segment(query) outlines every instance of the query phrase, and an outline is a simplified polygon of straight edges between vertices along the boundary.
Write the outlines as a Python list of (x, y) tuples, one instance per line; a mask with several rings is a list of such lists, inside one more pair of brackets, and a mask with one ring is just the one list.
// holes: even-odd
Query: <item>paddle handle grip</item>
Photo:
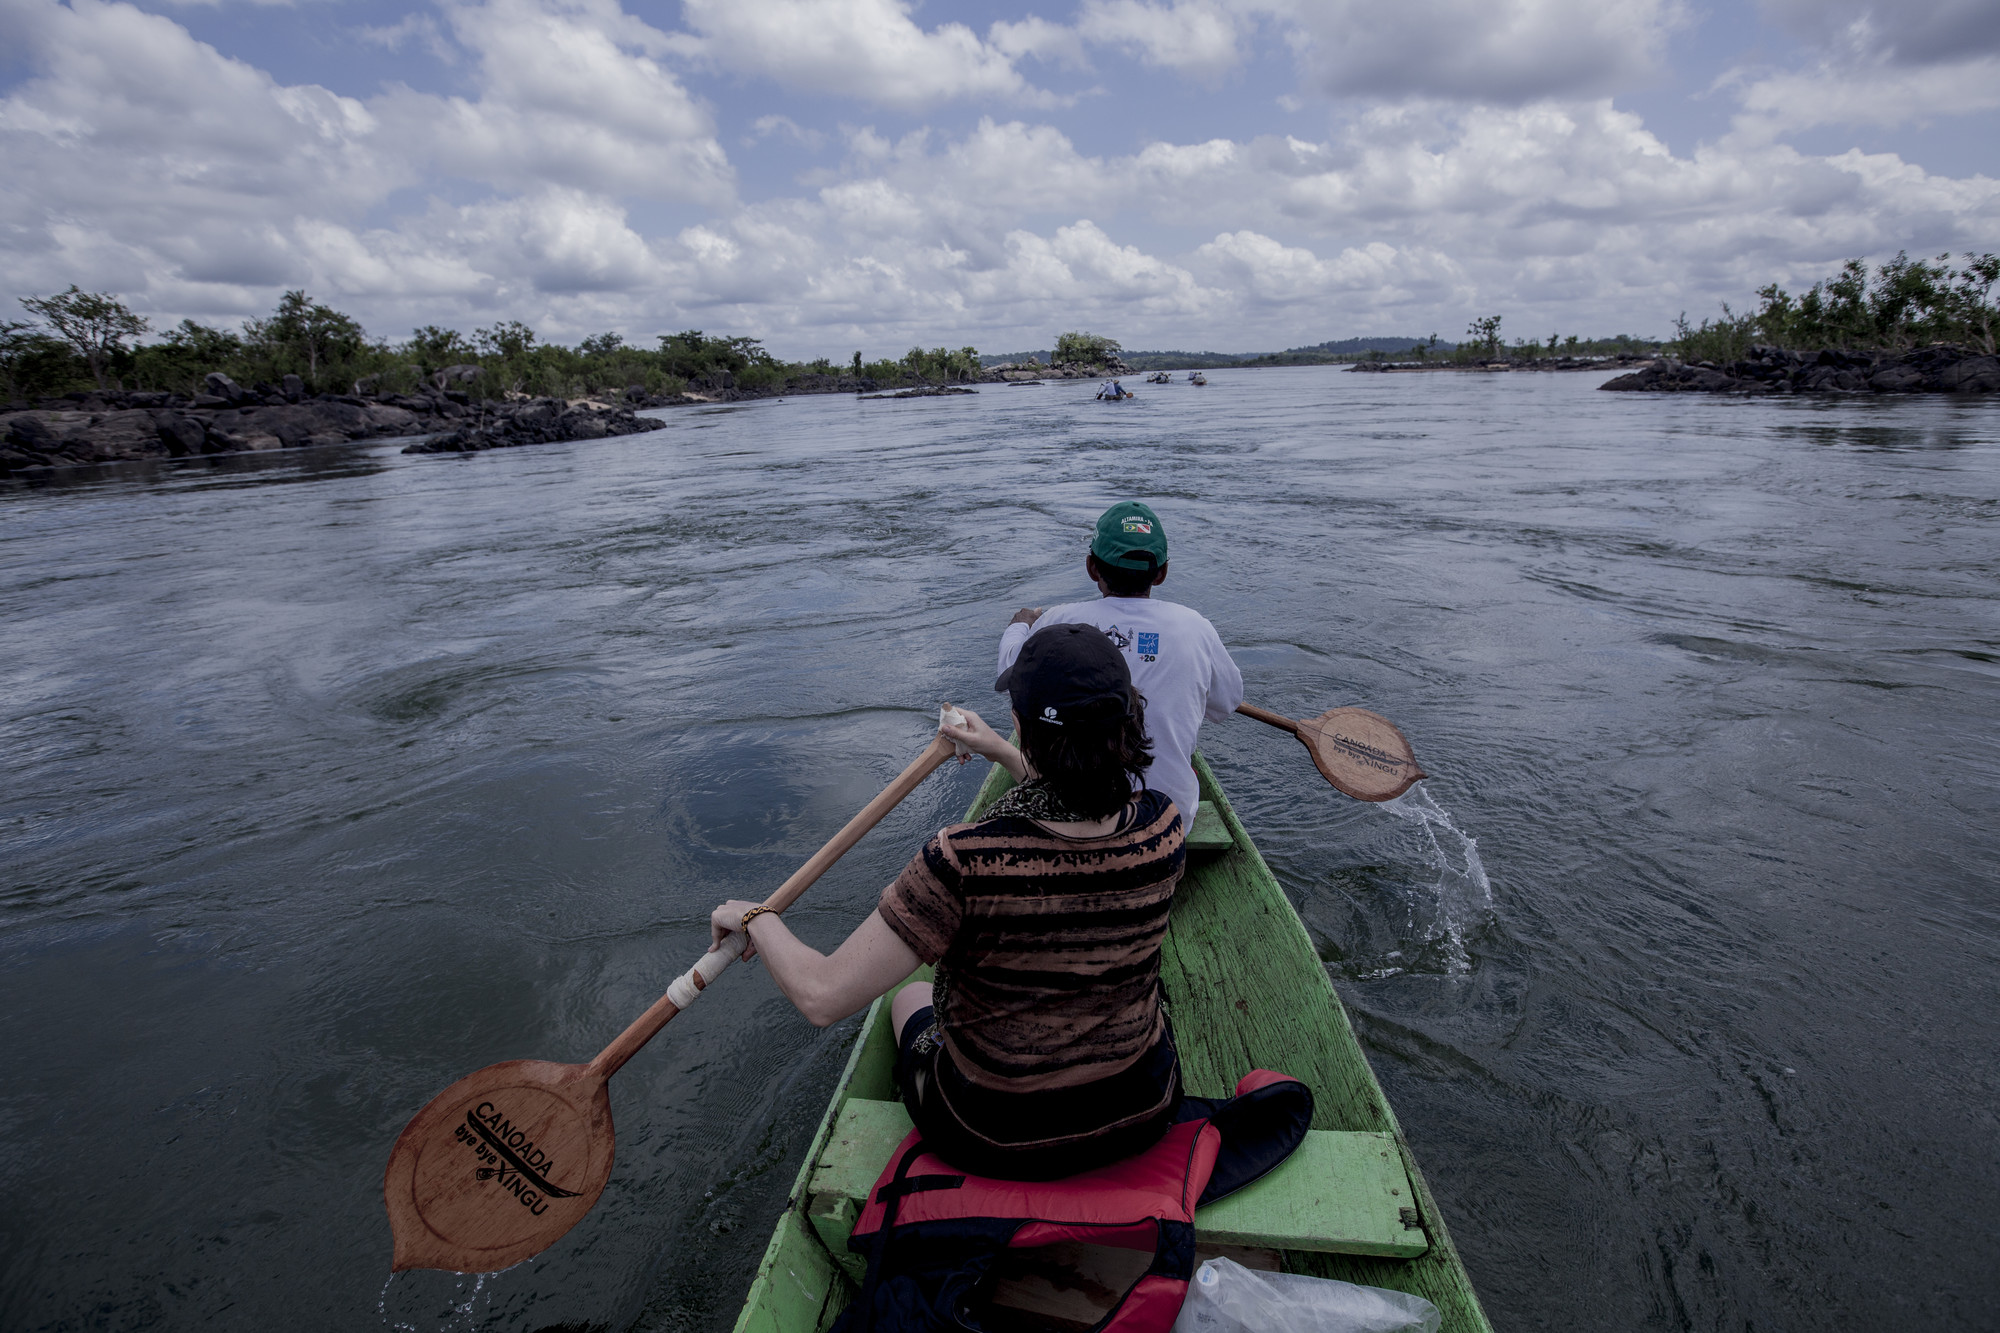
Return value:
[[(767, 899), (764, 905), (780, 913), (797, 900), (833, 864), (955, 752), (953, 743), (940, 734), (907, 768)], [(668, 991), (590, 1062), (589, 1072), (606, 1080), (643, 1047), (744, 951), (748, 932), (735, 931), (717, 949), (707, 952), (691, 969), (669, 985)]]
[(1296, 721), (1278, 714), (1244, 702), (1238, 706), (1236, 711), (1254, 719), (1295, 735), (1299, 734), (1299, 725)]

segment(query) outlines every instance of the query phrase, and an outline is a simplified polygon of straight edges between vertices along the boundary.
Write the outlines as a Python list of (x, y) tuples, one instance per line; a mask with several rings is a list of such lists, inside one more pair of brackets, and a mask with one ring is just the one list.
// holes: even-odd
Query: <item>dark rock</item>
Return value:
[(305, 387), (301, 378), (295, 374), (286, 374), (282, 379), (282, 386), (280, 392), (286, 402), (294, 404), (299, 403), (305, 396)]
[(480, 379), (483, 374), (482, 368), (475, 364), (460, 364), (442, 368), (432, 376), (432, 381), (438, 388), (445, 388), (450, 385), (469, 383)]
[(898, 399), (969, 394), (978, 393), (975, 389), (952, 386), (927, 385), (897, 392), (862, 395), (867, 400)]
[(1869, 376), (1866, 382), (1868, 386), (1879, 393), (1910, 392), (1923, 388), (1925, 378), (1922, 371), (1916, 367), (1903, 364), (1893, 364)]
[(1939, 386), (1943, 391), (1957, 393), (2000, 393), (2000, 357), (1988, 355), (1963, 359), (1944, 369), (1939, 375)]
[(1610, 380), (1600, 387), (1612, 390), (1725, 392), (1751, 395), (1778, 393), (1854, 393), (1979, 392), (2000, 391), (2000, 358), (1976, 356), (1957, 346), (1940, 345), (1894, 354), (1827, 349), (1809, 353), (1763, 347), (1752, 348), (1748, 356), (1725, 367), (1664, 363)]
[(201, 422), (178, 413), (162, 413), (155, 420), (157, 435), (170, 457), (178, 457), (202, 453), (206, 437), (206, 429)]
[(210, 372), (204, 378), (204, 385), (209, 395), (231, 404), (241, 403), (248, 396), (247, 391), (226, 375), (220, 372)]
[(6, 418), (4, 437), (7, 444), (41, 454), (52, 454), (58, 450), (61, 442), (46, 420), (31, 413), (21, 413)]
[(480, 452), (488, 449), (632, 434), (660, 429), (665, 424), (657, 419), (636, 417), (630, 410), (564, 405), (560, 400), (542, 399), (489, 405), (481, 414), (449, 433), (436, 435), (404, 447), (404, 454)]

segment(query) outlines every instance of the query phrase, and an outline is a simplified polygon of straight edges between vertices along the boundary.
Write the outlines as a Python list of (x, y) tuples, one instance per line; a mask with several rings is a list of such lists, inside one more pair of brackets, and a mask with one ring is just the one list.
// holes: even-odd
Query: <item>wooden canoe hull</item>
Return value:
[[(1203, 758), (1195, 756), (1202, 798), (1220, 816), (1233, 844), (1225, 851), (1194, 856), (1176, 896), (1161, 969), (1190, 1094), (1226, 1097), (1242, 1074), (1255, 1067), (1279, 1069), (1307, 1081), (1316, 1097), (1314, 1129), (1370, 1131), (1392, 1136), (1403, 1159), (1429, 1249), (1413, 1260), (1284, 1250), (1284, 1266), (1291, 1271), (1412, 1292), (1439, 1306), (1443, 1333), (1492, 1333), (1435, 1202), (1302, 923), (1240, 823)], [(831, 1323), (854, 1292), (811, 1215), (807, 1184), (849, 1099), (892, 1100), (894, 1047), (886, 996), (871, 1009), (746, 1298), (734, 1333), (817, 1333)], [(967, 815), (973, 818), (1009, 784), (997, 765)]]

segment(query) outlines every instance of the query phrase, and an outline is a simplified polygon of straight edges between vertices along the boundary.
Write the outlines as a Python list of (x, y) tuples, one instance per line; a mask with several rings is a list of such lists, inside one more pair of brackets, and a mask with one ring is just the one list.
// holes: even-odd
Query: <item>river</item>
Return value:
[[(588, 1058), (701, 951), (709, 906), (774, 886), (923, 746), (942, 697), (1005, 716), (991, 690), (995, 640), (1015, 607), (1081, 598), (1088, 524), (1114, 498), (1150, 499), (1174, 545), (1167, 595), (1205, 611), (1240, 661), (1254, 702), (1297, 716), (1358, 702), (1398, 720), (1419, 751), (1433, 823), (1347, 801), (1321, 783), (1296, 742), (1242, 719), (1206, 728), (1203, 748), (1314, 934), (1498, 1329), (1990, 1328), (2000, 1303), (2000, 1116), (2000, 404), (1943, 400), (1740, 400), (1595, 393), (1601, 374), (1366, 376), (1302, 368), (1229, 372), (1099, 405), (1086, 384), (986, 388), (976, 397), (874, 403), (829, 397), (674, 410), (660, 433), (459, 458), (401, 456), (388, 444), (120, 469), (0, 490), (0, 1326), (9, 1330), (354, 1328), (727, 1330), (856, 1028), (805, 1024), (756, 966), (736, 969), (616, 1078), (617, 1168), (597, 1211), (545, 1256), (493, 1277), (389, 1273), (380, 1170), (400, 1125), (447, 1081), (505, 1057)], [(794, 909), (797, 929), (830, 948), (925, 835), (965, 807), (980, 763), (931, 780)]]

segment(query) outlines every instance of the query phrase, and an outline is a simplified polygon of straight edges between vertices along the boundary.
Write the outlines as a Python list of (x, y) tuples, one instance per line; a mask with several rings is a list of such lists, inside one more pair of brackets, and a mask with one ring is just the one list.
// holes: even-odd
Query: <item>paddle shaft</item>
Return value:
[(1254, 719), (1295, 735), (1299, 734), (1299, 725), (1296, 721), (1278, 714), (1244, 702), (1238, 706), (1236, 711)]
[[(828, 869), (954, 752), (954, 744), (940, 735), (901, 774), (788, 879), (763, 904), (780, 913), (790, 906)], [(586, 1066), (590, 1076), (608, 1079), (659, 1032), (686, 1004), (675, 1002), (672, 987)], [(681, 982), (689, 982), (697, 993), (741, 954), (746, 935), (740, 931), (733, 934), (721, 949), (710, 951)]]

